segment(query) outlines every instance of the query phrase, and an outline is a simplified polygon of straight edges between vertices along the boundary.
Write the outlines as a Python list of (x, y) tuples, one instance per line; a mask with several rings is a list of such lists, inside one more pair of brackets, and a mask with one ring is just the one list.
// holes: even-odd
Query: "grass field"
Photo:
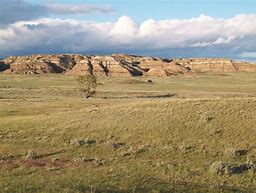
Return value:
[[(256, 192), (256, 171), (248, 171), (230, 175), (221, 175), (210, 173), (209, 168), (214, 161), (221, 161), (231, 164), (241, 164), (256, 155), (256, 73), (238, 73), (217, 75), (205, 74), (190, 77), (178, 76), (166, 78), (100, 78), (96, 96), (88, 99), (83, 98), (77, 91), (75, 77), (60, 75), (34, 76), (8, 75), (0, 74), (0, 192), (48, 192), (115, 192), (119, 193), (132, 192), (239, 192)], [(230, 156), (225, 153), (228, 148), (245, 149), (247, 154), (238, 156)], [(148, 83), (147, 79), (151, 79), (153, 83)]]

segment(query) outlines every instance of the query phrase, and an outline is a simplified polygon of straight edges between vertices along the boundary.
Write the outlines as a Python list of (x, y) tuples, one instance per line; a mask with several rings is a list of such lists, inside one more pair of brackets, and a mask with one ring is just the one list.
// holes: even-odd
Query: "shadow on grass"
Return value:
[(117, 189), (113, 187), (111, 188), (100, 188), (102, 189), (91, 188), (80, 186), (75, 189), (74, 192), (82, 192), (89, 193), (87, 192), (96, 193), (221, 193), (254, 193), (255, 191), (256, 190), (242, 189), (235, 188), (229, 187), (223, 187), (225, 186), (219, 187), (211, 187), (194, 185), (189, 185), (173, 184), (169, 185), (163, 184), (164, 188), (161, 188), (162, 184), (158, 184), (158, 186), (154, 187), (145, 187), (141, 186), (141, 187), (136, 186), (135, 188), (132, 188), (124, 190)]
[(175, 93), (159, 94), (149, 95), (151, 94), (138, 95), (131, 93), (130, 95), (116, 96), (107, 95), (106, 93), (105, 97), (101, 92), (99, 95), (94, 97), (94, 98), (107, 99), (156, 99), (167, 98), (171, 98), (177, 96)]
[(71, 193), (75, 192), (76, 193), (254, 193), (256, 189), (244, 189), (236, 188), (225, 186), (215, 186), (185, 183), (179, 183), (173, 184), (175, 183), (157, 182), (148, 182), (144, 184), (140, 185), (140, 182), (137, 183), (128, 188), (111, 187), (111, 186), (104, 187), (104, 184), (100, 187), (96, 186), (89, 186), (80, 182), (77, 185), (76, 182), (72, 180), (66, 184), (58, 184), (35, 187), (31, 186), (27, 187), (22, 187), (17, 191), (8, 191), (4, 191), (4, 193), (15, 192), (38, 193), (44, 192), (51, 193), (60, 192)]

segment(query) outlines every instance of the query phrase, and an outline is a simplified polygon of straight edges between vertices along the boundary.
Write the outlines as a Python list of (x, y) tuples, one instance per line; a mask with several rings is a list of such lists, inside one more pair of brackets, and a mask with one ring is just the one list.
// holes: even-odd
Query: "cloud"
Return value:
[(256, 58), (256, 52), (243, 52), (240, 56), (243, 58)]
[(187, 19), (173, 19), (156, 21), (153, 19), (149, 19), (141, 23), (137, 23), (128, 16), (122, 16), (115, 22), (104, 22), (106, 23), (84, 21), (53, 19), (48, 18), (17, 22), (6, 27), (0, 30), (0, 56), (22, 54), (45, 53), (96, 53), (128, 52), (132, 53), (187, 57), (196, 56), (230, 57), (235, 58), (241, 57), (242, 53), (253, 52), (256, 48), (256, 15), (251, 15), (238, 15), (230, 19), (214, 18), (203, 15), (195, 18)]
[(109, 6), (102, 6), (86, 4), (51, 4), (44, 6), (46, 7), (48, 12), (50, 13), (59, 14), (86, 14), (94, 12), (104, 13), (108, 13), (113, 11), (113, 8)]
[(95, 12), (102, 13), (108, 13), (113, 11), (113, 9), (109, 6), (99, 5), (87, 4), (83, 3), (77, 4), (42, 4), (35, 4), (28, 2), (24, 0), (1, 0), (0, 13), (0, 25), (12, 24), (13, 23), (20, 21), (24, 21), (33, 19), (37, 19), (42, 17), (46, 17), (50, 15), (51, 14), (59, 14), (63, 15), (70, 14), (86, 14)]
[(26, 2), (22, 0), (1, 0), (0, 13), (0, 24), (7, 24), (23, 20), (28, 20), (40, 17), (41, 16), (46, 15), (47, 11), (44, 6), (38, 5), (34, 5), (30, 3)]

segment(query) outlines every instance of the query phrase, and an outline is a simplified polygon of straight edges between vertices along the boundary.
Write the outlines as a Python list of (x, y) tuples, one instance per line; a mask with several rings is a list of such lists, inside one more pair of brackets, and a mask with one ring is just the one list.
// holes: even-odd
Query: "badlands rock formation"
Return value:
[(64, 55), (40, 55), (9, 57), (3, 60), (0, 60), (0, 71), (4, 73), (25, 74), (59, 73), (74, 75), (81, 75), (88, 72), (93, 73), (99, 76), (157, 76), (162, 77), (180, 74), (192, 73), (213, 72), (219, 73), (226, 72), (256, 72), (256, 64), (241, 62), (218, 58), (206, 58), (184, 59), (167, 59), (151, 57), (145, 57), (132, 55), (118, 54), (114, 54), (110, 56), (90, 56), (66, 54)]

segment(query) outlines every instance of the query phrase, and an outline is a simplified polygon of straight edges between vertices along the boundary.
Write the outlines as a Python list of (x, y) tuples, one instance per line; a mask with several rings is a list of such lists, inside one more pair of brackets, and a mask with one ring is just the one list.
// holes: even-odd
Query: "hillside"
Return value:
[(233, 61), (228, 59), (218, 58), (202, 58), (180, 59), (167, 59), (151, 57), (145, 57), (132, 55), (118, 54), (114, 54), (110, 56), (94, 56), (74, 55), (66, 54), (64, 55), (42, 55), (20, 56), (12, 56), (0, 61), (0, 72), (8, 74), (32, 74), (55, 73), (59, 73), (71, 75), (79, 75), (84, 74), (87, 72), (91, 72), (99, 76), (108, 76), (119, 77), (140, 76), (163, 77), (180, 74), (211, 72), (215, 73), (232, 72), (256, 72), (256, 64), (243, 62)]
[[(255, 83), (256, 73), (229, 73), (217, 74), (205, 73), (199, 76), (171, 76), (167, 78), (157, 77), (150, 77), (151, 83), (147, 83), (148, 77), (98, 77), (99, 83), (95, 97), (87, 99), (80, 95), (76, 88), (76, 77), (70, 76), (51, 74), (37, 76), (23, 75), (8, 75), (0, 73), (0, 192), (7, 193), (19, 192), (34, 193), (49, 192), (80, 193), (167, 193), (171, 192), (180, 193), (251, 193), (256, 192), (256, 89)], [(168, 94), (173, 94), (168, 97), (159, 97)]]

